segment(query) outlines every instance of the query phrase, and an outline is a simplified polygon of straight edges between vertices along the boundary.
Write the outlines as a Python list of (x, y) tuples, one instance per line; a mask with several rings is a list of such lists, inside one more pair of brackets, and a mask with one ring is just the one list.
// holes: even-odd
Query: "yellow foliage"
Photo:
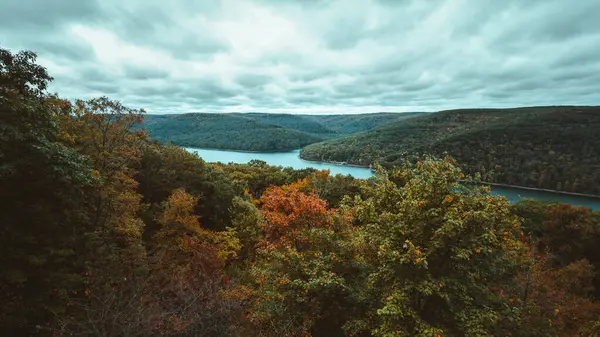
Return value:
[(182, 189), (177, 189), (172, 192), (165, 204), (165, 208), (158, 220), (160, 224), (166, 227), (171, 227), (166, 231), (173, 231), (177, 232), (184, 228), (186, 233), (193, 234), (197, 234), (201, 231), (199, 219), (194, 213), (194, 209), (199, 199), (189, 194)]

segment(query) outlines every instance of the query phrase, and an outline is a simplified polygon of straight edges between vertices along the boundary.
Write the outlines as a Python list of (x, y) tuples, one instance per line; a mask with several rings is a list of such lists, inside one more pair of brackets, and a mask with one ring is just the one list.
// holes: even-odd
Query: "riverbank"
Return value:
[(598, 195), (586, 194), (582, 193), (570, 192), (560, 191), (547, 189), (527, 187), (523, 186), (497, 183), (484, 182), (480, 182), (480, 184), (487, 185), (494, 187), (501, 187), (515, 189), (519, 189), (537, 192), (551, 193), (560, 195), (578, 197), (584, 197), (589, 198), (596, 199), (600, 200), (600, 196)]
[(309, 160), (305, 159), (300, 156), (299, 157), (300, 159), (305, 162), (319, 164), (325, 163), (325, 164), (341, 166), (345, 166), (359, 168), (370, 169), (370, 167), (368, 166), (359, 165), (353, 164), (349, 164), (345, 162), (324, 161), (319, 161)]
[(273, 166), (290, 167), (296, 169), (313, 168), (319, 170), (330, 170), (332, 175), (338, 174), (349, 175), (359, 179), (366, 179), (374, 175), (369, 168), (345, 165), (338, 165), (319, 162), (305, 161), (299, 157), (299, 150), (271, 153), (256, 153), (233, 151), (208, 149), (188, 148), (183, 148), (189, 151), (197, 153), (207, 162), (220, 162), (227, 163), (231, 162), (245, 164), (252, 160), (262, 160)]
[[(574, 192), (560, 191), (548, 189), (528, 187), (524, 186), (514, 185), (498, 183), (484, 182), (480, 182), (480, 184), (485, 185), (489, 185), (495, 187), (501, 187), (515, 189), (519, 189), (537, 192), (552, 193), (560, 195), (578, 197), (583, 197), (596, 199), (600, 200), (600, 195), (587, 194)], [(353, 164), (349, 164), (345, 162), (325, 161), (317, 161), (305, 159), (299, 154), (300, 159), (307, 162), (318, 163), (325, 163), (333, 165), (340, 165), (354, 167), (371, 169), (371, 167), (362, 165)]]
[(284, 153), (288, 153), (296, 151), (299, 151), (299, 149), (280, 150), (281, 151), (271, 150), (258, 151), (246, 150), (233, 149), (221, 148), (203, 148), (205, 147), (200, 148), (193, 146), (174, 144), (172, 144), (184, 148), (202, 149), (216, 151), (224, 151), (228, 152), (247, 153), (254, 154), (267, 153), (271, 154)]
[[(332, 175), (339, 174), (346, 175), (350, 175), (357, 179), (367, 179), (374, 176), (369, 167), (356, 165), (353, 166), (306, 160), (302, 159), (299, 155), (298, 150), (274, 153), (257, 153), (233, 151), (186, 148), (188, 151), (197, 153), (207, 162), (219, 162), (227, 163), (231, 162), (245, 164), (252, 160), (261, 160), (272, 166), (291, 167), (295, 169), (313, 168), (319, 170), (330, 170)], [(545, 202), (556, 202), (589, 207), (593, 210), (600, 210), (600, 196), (581, 194), (518, 186), (485, 182), (480, 182), (491, 187), (494, 194), (507, 197), (512, 202), (517, 202), (523, 198), (534, 199)]]
[(332, 165), (344, 166), (360, 168), (369, 169), (372, 167), (368, 166), (367, 166), (355, 164), (350, 164), (346, 162), (339, 162), (331, 161), (319, 160), (321, 161), (314, 160), (310, 160), (302, 158), (299, 151), (298, 157), (303, 161), (311, 163), (316, 163), (321, 164), (319, 163), (324, 163)]

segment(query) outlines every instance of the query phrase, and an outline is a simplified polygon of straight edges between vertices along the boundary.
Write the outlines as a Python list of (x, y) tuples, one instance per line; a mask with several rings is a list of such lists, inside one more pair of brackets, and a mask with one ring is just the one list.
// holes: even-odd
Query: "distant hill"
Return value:
[(305, 115), (250, 113), (223, 113), (219, 114), (203, 113), (189, 113), (173, 115), (146, 115), (143, 125), (155, 139), (164, 142), (171, 142), (177, 145), (193, 147), (253, 151), (282, 151), (301, 148), (306, 145), (330, 139), (346, 136), (352, 133), (369, 130), (381, 125), (396, 122), (416, 115), (419, 113), (383, 113), (352, 115)]
[(379, 161), (384, 167), (401, 163), (404, 154), (431, 153), (440, 155), (446, 152), (453, 156), (468, 173), (481, 172), (484, 181), (531, 187), (600, 195), (600, 107), (562, 106), (558, 107), (535, 107), (508, 109), (467, 109), (443, 111), (403, 120), (368, 131), (310, 145), (302, 149), (301, 155), (303, 159), (326, 161), (342, 161), (366, 166)]

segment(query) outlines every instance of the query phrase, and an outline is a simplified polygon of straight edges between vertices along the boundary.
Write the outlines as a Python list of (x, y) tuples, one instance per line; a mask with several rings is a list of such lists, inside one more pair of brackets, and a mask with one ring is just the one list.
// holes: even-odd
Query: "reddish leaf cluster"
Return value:
[(293, 187), (270, 187), (265, 192), (260, 199), (262, 205), (261, 212), (266, 220), (261, 229), (264, 233), (266, 239), (271, 242), (277, 242), (282, 236), (294, 235), (296, 230), (302, 228), (308, 228), (328, 226), (332, 223), (328, 214), (325, 201), (321, 200), (318, 196), (312, 193), (306, 194)]

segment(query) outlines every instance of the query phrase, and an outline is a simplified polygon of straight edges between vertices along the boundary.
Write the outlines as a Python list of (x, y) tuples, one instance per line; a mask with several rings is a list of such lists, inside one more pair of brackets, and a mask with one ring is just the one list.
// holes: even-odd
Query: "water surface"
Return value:
[(373, 173), (367, 168), (344, 165), (339, 165), (327, 163), (302, 160), (299, 156), (299, 150), (284, 152), (274, 152), (270, 153), (254, 152), (242, 152), (222, 150), (190, 148), (184, 148), (188, 151), (198, 153), (202, 159), (208, 162), (239, 163), (247, 163), (252, 160), (260, 160), (264, 161), (270, 165), (287, 167), (291, 167), (295, 169), (312, 168), (322, 170), (329, 169), (332, 175), (338, 174), (347, 175), (362, 179), (372, 177)]
[(494, 186), (492, 189), (492, 194), (504, 196), (508, 198), (511, 202), (515, 202), (521, 199), (526, 198), (539, 200), (545, 202), (554, 202), (570, 204), (577, 206), (585, 206), (589, 207), (593, 210), (600, 210), (600, 198), (596, 198), (583, 196), (570, 195), (558, 193), (554, 193), (545, 191), (538, 191), (519, 188)]

